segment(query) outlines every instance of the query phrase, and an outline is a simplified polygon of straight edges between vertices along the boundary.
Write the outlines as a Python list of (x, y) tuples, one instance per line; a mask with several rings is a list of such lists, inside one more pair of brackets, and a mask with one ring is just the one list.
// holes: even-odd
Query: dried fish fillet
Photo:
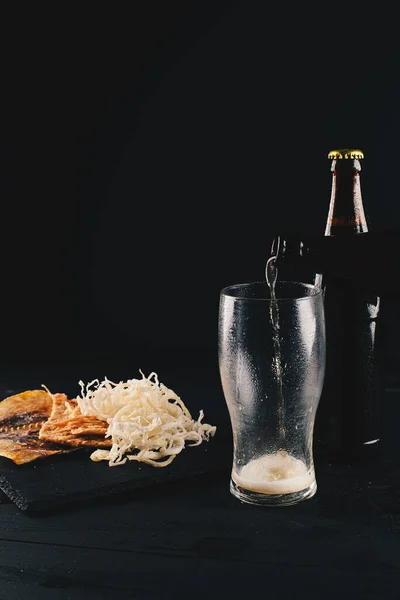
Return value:
[[(19, 465), (52, 455), (69, 452), (73, 450), (55, 443), (39, 439), (39, 433), (42, 426), (47, 420), (51, 414), (53, 406), (53, 396), (44, 391), (38, 390), (30, 390), (6, 398), (0, 402), (0, 456), (11, 459), (14, 463)], [(64, 394), (56, 394), (55, 396), (67, 398)]]
[(46, 421), (41, 428), (39, 436), (40, 440), (72, 446), (76, 448), (82, 447), (97, 448), (110, 448), (113, 442), (105, 436), (109, 424), (95, 416), (83, 416), (76, 400), (67, 398), (64, 394), (55, 394), (53, 397), (53, 405), (50, 417)]

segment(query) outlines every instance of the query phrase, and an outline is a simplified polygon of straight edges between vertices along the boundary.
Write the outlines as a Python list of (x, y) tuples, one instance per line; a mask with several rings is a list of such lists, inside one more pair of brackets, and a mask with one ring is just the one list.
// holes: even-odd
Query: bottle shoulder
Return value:
[(338, 279), (373, 292), (379, 295), (400, 294), (400, 278), (398, 274), (400, 266), (400, 229), (393, 228), (384, 231), (374, 232), (366, 232), (350, 236), (298, 235), (279, 236), (279, 241), (275, 243), (278, 269), (280, 263), (289, 263), (306, 266), (323, 275), (328, 280), (334, 278)]

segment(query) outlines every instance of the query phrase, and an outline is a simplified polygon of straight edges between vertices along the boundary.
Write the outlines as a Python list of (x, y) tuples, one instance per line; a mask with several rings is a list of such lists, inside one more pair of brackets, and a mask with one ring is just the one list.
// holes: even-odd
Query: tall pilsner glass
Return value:
[(325, 370), (325, 328), (323, 298), (321, 287), (303, 283), (285, 281), (276, 283), (275, 300), (271, 300), (267, 282), (254, 282), (234, 285), (224, 288), (220, 294), (218, 333), (219, 366), (222, 386), (228, 409), (233, 433), (233, 460), (230, 484), (230, 492), (242, 502), (260, 505), (290, 505), (312, 497), (317, 488), (313, 457), (313, 432), (315, 417), (322, 389)]

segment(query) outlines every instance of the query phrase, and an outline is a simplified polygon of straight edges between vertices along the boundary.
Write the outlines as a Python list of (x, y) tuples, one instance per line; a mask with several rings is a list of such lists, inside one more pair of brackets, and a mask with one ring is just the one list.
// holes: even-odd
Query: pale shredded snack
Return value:
[(153, 372), (146, 378), (141, 370), (142, 379), (132, 379), (125, 382), (114, 383), (106, 378), (101, 383), (97, 378), (86, 385), (80, 380), (81, 394), (76, 399), (83, 415), (93, 415), (108, 422), (109, 426), (105, 435), (112, 438), (112, 450), (97, 450), (91, 454), (91, 459), (95, 461), (108, 460), (110, 466), (123, 465), (127, 459), (150, 464), (157, 467), (162, 467), (171, 463), (177, 455), (184, 449), (186, 441), (191, 441), (191, 446), (198, 445), (215, 435), (216, 427), (201, 422), (204, 416), (202, 409), (197, 420), (193, 420), (190, 412), (177, 394), (159, 382), (157, 374)]

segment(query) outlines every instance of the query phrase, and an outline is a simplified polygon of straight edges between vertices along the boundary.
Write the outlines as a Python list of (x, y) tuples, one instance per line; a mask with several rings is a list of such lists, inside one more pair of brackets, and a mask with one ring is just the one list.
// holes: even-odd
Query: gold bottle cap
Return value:
[(332, 150), (328, 153), (328, 159), (363, 159), (364, 155), (362, 151), (358, 149), (338, 149)]

